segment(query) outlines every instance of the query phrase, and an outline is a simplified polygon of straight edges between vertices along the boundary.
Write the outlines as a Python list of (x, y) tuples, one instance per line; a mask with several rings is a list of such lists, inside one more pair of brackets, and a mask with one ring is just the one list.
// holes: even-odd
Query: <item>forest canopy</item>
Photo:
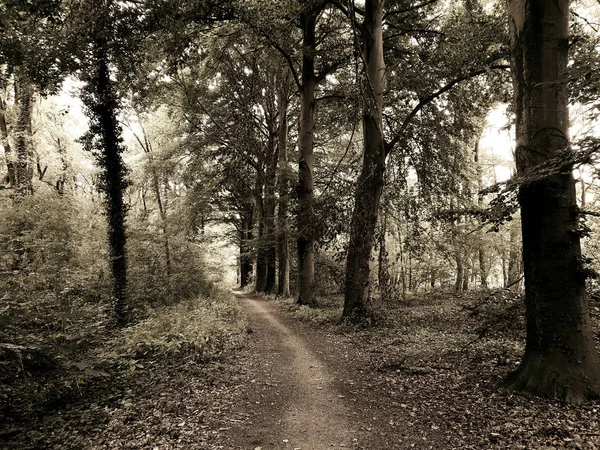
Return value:
[[(208, 320), (205, 330), (183, 331), (188, 346), (207, 358), (238, 342), (240, 329), (225, 332), (215, 324), (239, 313), (223, 285), (294, 300), (300, 306), (318, 310), (333, 300), (339, 308), (335, 322), (350, 327), (379, 326), (394, 307), (428, 295), (480, 295), (484, 302), (509, 293), (511, 313), (526, 332), (523, 361), (505, 381), (506, 388), (577, 404), (600, 396), (597, 320), (590, 316), (590, 304), (600, 300), (598, 248), (599, 50), (600, 5), (593, 0), (462, 0), (273, 0), (184, 0), (4, 0), (0, 2), (0, 324), (0, 359), (7, 367), (6, 379), (34, 371), (13, 359), (30, 353), (33, 366), (73, 366), (78, 352), (97, 351), (95, 362), (81, 370), (91, 379), (107, 369), (101, 364), (126, 365), (141, 358), (123, 339), (143, 339), (140, 325), (159, 318), (161, 309), (201, 303)], [(219, 329), (224, 341), (213, 348), (200, 338)], [(171, 354), (167, 341), (154, 345), (152, 352)], [(112, 350), (101, 342), (105, 336), (115, 339)]]

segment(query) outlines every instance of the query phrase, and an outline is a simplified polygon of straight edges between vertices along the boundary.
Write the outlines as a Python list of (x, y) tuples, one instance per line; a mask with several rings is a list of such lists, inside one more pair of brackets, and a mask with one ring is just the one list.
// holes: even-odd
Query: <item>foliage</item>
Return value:
[(103, 359), (115, 358), (117, 364), (129, 364), (130, 370), (135, 370), (137, 362), (164, 358), (198, 362), (219, 358), (225, 350), (241, 345), (240, 331), (245, 327), (243, 317), (235, 300), (229, 292), (219, 289), (210, 297), (201, 296), (193, 299), (180, 302), (175, 305), (152, 310), (147, 318), (130, 327), (120, 336), (106, 346), (107, 352), (100, 355)]

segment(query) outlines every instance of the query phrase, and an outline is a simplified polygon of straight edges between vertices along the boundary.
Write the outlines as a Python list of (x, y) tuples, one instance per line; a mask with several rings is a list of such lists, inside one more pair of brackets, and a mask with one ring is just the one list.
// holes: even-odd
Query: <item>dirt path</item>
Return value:
[(251, 424), (246, 430), (235, 438), (240, 448), (315, 450), (339, 448), (352, 448), (356, 431), (352, 429), (349, 418), (351, 414), (345, 402), (345, 397), (334, 387), (339, 374), (329, 369), (322, 360), (298, 334), (292, 327), (287, 325), (277, 312), (275, 307), (268, 302), (238, 295), (246, 310), (251, 329), (248, 368), (251, 374), (251, 387), (244, 393)]

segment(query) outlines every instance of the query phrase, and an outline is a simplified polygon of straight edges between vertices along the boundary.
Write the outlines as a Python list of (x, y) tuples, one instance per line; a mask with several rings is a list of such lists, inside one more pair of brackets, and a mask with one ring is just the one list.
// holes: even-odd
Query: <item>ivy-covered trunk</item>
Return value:
[(575, 403), (600, 396), (600, 361), (595, 347), (589, 314), (579, 236), (577, 232), (577, 209), (574, 178), (570, 170), (548, 176), (536, 177), (536, 168), (569, 148), (567, 74), (569, 23), (569, 0), (510, 0), (509, 4), (516, 125), (516, 159), (519, 176), (536, 179), (520, 187), (519, 198), (521, 207), (527, 331), (526, 351), (520, 366), (507, 380), (507, 386), (514, 390)]
[(364, 57), (366, 64), (366, 73), (364, 79), (363, 122), (363, 163), (356, 190), (346, 267), (343, 318), (352, 321), (359, 321), (366, 315), (365, 304), (367, 299), (370, 276), (369, 264), (373, 243), (381, 195), (384, 183), (385, 155), (384, 137), (382, 132), (383, 94), (385, 82), (385, 69), (383, 53), (383, 18), (384, 0), (367, 0), (365, 4), (364, 35)]
[(105, 196), (105, 207), (108, 226), (108, 238), (111, 272), (113, 280), (114, 312), (117, 324), (122, 327), (128, 320), (126, 289), (127, 280), (126, 235), (125, 226), (126, 210), (123, 195), (128, 184), (126, 180), (127, 170), (121, 156), (124, 149), (121, 136), (121, 128), (117, 118), (120, 107), (110, 76), (109, 57), (104, 39), (98, 39), (94, 42), (93, 63), (82, 98), (89, 119), (90, 129), (83, 139), (86, 148), (94, 153), (101, 169), (100, 187)]
[(15, 97), (17, 101), (18, 109), (18, 116), (15, 129), (16, 145), (16, 160), (14, 164), (14, 180), (15, 194), (20, 195), (32, 194), (33, 190), (32, 182), (33, 178), (33, 167), (31, 126), (33, 103), (33, 88), (31, 84), (20, 78), (16, 78), (15, 83)]

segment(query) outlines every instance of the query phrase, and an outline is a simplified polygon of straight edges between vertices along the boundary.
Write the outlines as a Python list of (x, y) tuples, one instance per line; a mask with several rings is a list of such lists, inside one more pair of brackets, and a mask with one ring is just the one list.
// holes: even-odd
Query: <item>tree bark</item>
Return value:
[(382, 125), (383, 97), (385, 82), (385, 67), (383, 53), (383, 18), (384, 0), (365, 0), (364, 37), (364, 59), (366, 63), (364, 82), (363, 115), (363, 163), (355, 194), (355, 204), (352, 217), (350, 237), (346, 266), (343, 319), (353, 321), (360, 321), (366, 314), (365, 306), (368, 294), (370, 271), (369, 265), (384, 179), (385, 161), (385, 149)]
[(8, 128), (6, 120), (6, 101), (0, 96), (0, 142), (4, 148), (6, 161), (7, 173), (6, 181), (9, 187), (14, 188), (15, 186), (15, 169), (13, 161), (12, 149), (10, 144)]
[(289, 243), (288, 241), (289, 229), (289, 163), (287, 146), (288, 136), (288, 95), (287, 84), (284, 83), (284, 86), (280, 89), (278, 97), (279, 107), (279, 127), (278, 131), (279, 163), (279, 194), (278, 217), (278, 286), (277, 295), (285, 298), (290, 297), (290, 276)]
[(313, 152), (314, 142), (315, 110), (315, 89), (317, 82), (315, 71), (316, 37), (316, 21), (320, 9), (313, 8), (305, 5), (300, 16), (300, 21), (303, 34), (303, 51), (301, 77), (300, 102), (300, 113), (298, 139), (299, 155), (298, 210), (298, 237), (297, 241), (298, 261), (298, 286), (299, 292), (297, 303), (312, 306), (316, 304), (314, 288), (314, 176), (314, 156)]
[(240, 287), (246, 287), (249, 283), (249, 278), (252, 271), (252, 261), (249, 252), (249, 243), (252, 239), (252, 225), (253, 209), (251, 208), (247, 213), (243, 213), (241, 219), (240, 253)]
[(267, 280), (267, 261), (266, 248), (264, 243), (265, 237), (264, 203), (263, 190), (264, 186), (263, 184), (264, 178), (259, 171), (256, 176), (255, 195), (255, 210), (257, 218), (257, 236), (256, 263), (255, 292), (264, 292)]
[(512, 284), (516, 282), (519, 278), (521, 271), (521, 252), (519, 248), (517, 228), (511, 222), (509, 233), (509, 250), (508, 255), (507, 278), (507, 286)]
[(461, 292), (463, 288), (464, 284), (463, 283), (464, 269), (462, 257), (463, 256), (457, 255), (455, 259), (457, 267), (456, 270), (455, 292)]
[(275, 228), (275, 211), (277, 203), (275, 194), (277, 173), (278, 149), (276, 144), (277, 130), (271, 130), (268, 140), (266, 177), (264, 184), (265, 188), (263, 205), (264, 209), (265, 250), (266, 266), (265, 283), (263, 289), (264, 292), (272, 293), (275, 292), (277, 278), (276, 274), (277, 266), (276, 255), (277, 257), (277, 236)]
[[(508, 377), (506, 384), (509, 389), (575, 403), (600, 396), (600, 362), (594, 343), (589, 314), (578, 231), (575, 183), (571, 170), (559, 174), (547, 175), (520, 187), (519, 196), (521, 208), (527, 327), (527, 338), (525, 354), (518, 370)], [(569, 0), (509, 0), (509, 9), (517, 135), (516, 159), (519, 176), (532, 176), (536, 166), (568, 149), (568, 114), (567, 73), (569, 22)]]

